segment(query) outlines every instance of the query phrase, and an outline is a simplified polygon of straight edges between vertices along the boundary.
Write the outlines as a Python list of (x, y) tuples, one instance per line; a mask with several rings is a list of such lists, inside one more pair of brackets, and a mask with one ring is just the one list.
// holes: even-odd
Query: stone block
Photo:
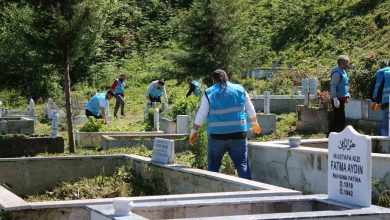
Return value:
[(0, 157), (15, 157), (30, 156), (34, 156), (40, 153), (64, 153), (64, 139), (61, 137), (31, 136), (21, 136), (5, 135), (0, 137)]
[(365, 101), (357, 99), (350, 99), (348, 103), (345, 104), (345, 112), (346, 118), (359, 120), (363, 118), (364, 111), (363, 109), (365, 105), (364, 104)]
[(105, 135), (135, 135), (140, 136), (150, 134), (163, 134), (163, 132), (161, 131), (147, 132), (84, 132), (76, 131), (76, 145), (78, 146), (91, 147), (100, 147), (102, 144), (102, 136)]
[(27, 117), (2, 117), (0, 120), (2, 122), (0, 126), (0, 134), (32, 134), (34, 133), (35, 125), (34, 120)]
[(259, 113), (257, 114), (256, 115), (257, 119), (259, 124), (260, 125), (262, 130), (261, 134), (269, 134), (273, 133), (276, 129), (276, 115), (274, 114), (265, 114)]
[(166, 118), (164, 118), (160, 117), (159, 119), (160, 125), (159, 123), (160, 130), (167, 134), (176, 134), (177, 128), (176, 122), (173, 121), (173, 120)]
[(297, 108), (298, 121), (296, 123), (296, 129), (300, 131), (307, 132), (327, 132), (329, 127), (329, 116), (330, 118), (332, 113), (333, 112), (322, 109), (314, 108), (309, 108), (305, 106), (302, 105), (298, 105)]
[(189, 122), (190, 124), (190, 116), (188, 115), (178, 115), (177, 118), (177, 134), (189, 134), (190, 127)]
[(102, 138), (101, 147), (104, 149), (116, 148), (125, 147), (136, 147), (142, 145), (150, 149), (154, 148), (153, 147), (155, 137), (156, 138), (163, 138), (173, 140), (175, 148), (175, 152), (182, 152), (190, 149), (188, 141), (188, 135), (180, 134), (165, 134), (159, 133), (161, 134), (143, 134), (121, 135), (103, 135)]

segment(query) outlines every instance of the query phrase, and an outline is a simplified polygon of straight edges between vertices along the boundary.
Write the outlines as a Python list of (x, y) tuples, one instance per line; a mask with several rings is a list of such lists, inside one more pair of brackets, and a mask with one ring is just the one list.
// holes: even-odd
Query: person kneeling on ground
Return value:
[(164, 95), (164, 103), (168, 103), (168, 100), (165, 87), (165, 83), (162, 81), (153, 81), (147, 88), (145, 95), (146, 95), (147, 103), (149, 105), (154, 102), (160, 102), (161, 104), (161, 96)]
[(108, 101), (112, 99), (114, 97), (114, 93), (112, 91), (108, 91), (105, 93), (98, 93), (94, 96), (92, 98), (86, 106), (86, 116), (89, 117), (93, 117), (97, 119), (103, 119), (105, 124), (109, 124), (109, 120), (108, 118), (109, 116), (108, 111), (109, 105)]

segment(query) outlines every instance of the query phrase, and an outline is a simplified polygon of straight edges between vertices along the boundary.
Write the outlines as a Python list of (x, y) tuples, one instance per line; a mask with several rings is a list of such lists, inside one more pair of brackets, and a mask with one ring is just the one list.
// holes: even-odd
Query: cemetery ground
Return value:
[[(54, 188), (43, 194), (37, 195), (31, 195), (24, 198), (28, 201), (46, 201), (76, 199), (89, 199), (120, 196), (149, 195), (158, 195), (164, 192), (164, 189), (158, 189), (145, 192), (139, 189), (139, 184), (144, 185), (149, 185), (152, 189), (154, 183), (148, 182), (134, 182), (134, 177), (132, 171), (121, 168), (116, 170), (113, 176), (107, 177), (102, 172), (99, 176), (92, 178), (84, 178), (80, 180), (60, 183)], [(144, 122), (144, 117), (143, 113), (145, 105), (144, 90), (143, 86), (126, 89), (126, 104), (125, 108), (126, 116), (124, 117), (113, 118), (110, 125), (98, 125), (93, 128), (102, 131), (144, 131), (148, 124)], [(300, 136), (304, 139), (323, 138), (327, 135), (323, 133), (302, 133), (297, 131), (295, 125), (297, 118), (296, 113), (289, 113), (277, 115), (276, 130), (273, 134), (259, 136), (251, 139), (251, 141), (271, 141), (282, 140), (292, 136)], [(117, 148), (105, 150), (98, 148), (88, 148), (81, 146), (77, 148), (77, 155), (104, 155), (127, 154), (133, 154), (147, 157), (151, 157), (152, 151), (144, 146), (128, 148)], [(205, 151), (197, 151), (195, 147), (187, 151), (176, 153), (175, 163), (202, 169), (206, 169), (206, 156)], [(185, 96), (188, 87), (186, 84), (177, 86), (175, 80), (167, 81), (167, 87), (169, 99), (174, 102)], [(35, 128), (35, 134), (50, 134), (51, 123), (41, 118), (44, 104), (38, 102), (36, 106), (36, 114), (38, 117)], [(228, 155), (225, 155), (221, 169), (221, 173), (237, 176), (234, 166)], [(65, 123), (60, 123), (59, 128), (59, 135), (65, 138), (65, 147), (68, 140)], [(36, 156), (52, 157), (73, 155), (66, 148), (64, 154), (40, 154)], [(381, 202), (376, 201), (375, 204), (389, 207), (390, 203), (388, 200), (387, 194), (384, 190), (384, 196)], [(87, 92), (83, 91), (76, 91), (73, 93), (77, 99), (85, 99)], [(113, 108), (115, 104), (115, 99), (110, 101), (110, 114), (113, 115)], [(75, 125), (75, 130), (80, 130), (85, 124)], [(20, 106), (15, 108), (25, 108)]]

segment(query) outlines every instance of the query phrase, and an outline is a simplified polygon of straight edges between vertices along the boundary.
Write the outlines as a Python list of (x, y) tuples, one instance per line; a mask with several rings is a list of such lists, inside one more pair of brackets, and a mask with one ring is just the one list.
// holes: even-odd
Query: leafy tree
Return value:
[(238, 52), (240, 47), (241, 39), (239, 31), (239, 27), (243, 24), (244, 15), (243, 10), (246, 6), (245, 1), (240, 0), (234, 1), (210, 0), (195, 0), (192, 5), (188, 13), (182, 14), (182, 19), (179, 23), (183, 26), (179, 41), (178, 51), (172, 57), (176, 66), (170, 71), (182, 78), (188, 75), (198, 77), (206, 77), (214, 70), (218, 68), (222, 68), (231, 73), (236, 71), (235, 67), (239, 66)]
[(40, 1), (39, 4), (35, 4), (35, 11), (40, 14), (42, 20), (47, 22), (44, 27), (39, 28), (45, 33), (44, 42), (41, 42), (41, 48), (46, 50), (50, 62), (54, 64), (63, 75), (65, 96), (68, 134), (69, 138), (69, 146), (70, 152), (75, 152), (76, 150), (73, 132), (71, 99), (70, 92), (70, 73), (75, 63), (80, 57), (89, 56), (94, 53), (101, 40), (100, 37), (106, 21), (108, 12), (114, 1), (106, 0), (85, 0), (81, 1), (73, 0), (59, 0), (55, 1)]

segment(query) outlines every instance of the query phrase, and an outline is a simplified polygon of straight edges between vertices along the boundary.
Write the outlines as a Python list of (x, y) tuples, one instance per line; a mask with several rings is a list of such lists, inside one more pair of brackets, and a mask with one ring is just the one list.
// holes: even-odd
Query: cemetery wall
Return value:
[[(327, 194), (328, 156), (328, 150), (324, 149), (307, 147), (289, 148), (289, 146), (276, 143), (258, 143), (250, 142), (248, 146), (248, 151), (250, 167), (252, 172), (252, 179), (257, 181), (301, 191), (304, 194), (315, 194), (319, 193), (323, 194)], [(390, 170), (387, 168), (390, 167), (390, 155), (384, 154), (372, 153), (372, 178), (380, 181), (382, 185), (390, 185)], [(373, 198), (377, 198), (381, 190), (377, 187), (372, 187)]]
[(177, 130), (177, 127), (176, 122), (175, 122), (172, 120), (167, 118), (163, 118), (160, 116), (159, 120), (159, 124), (160, 130), (164, 132), (166, 134), (175, 134)]
[(35, 125), (34, 120), (26, 117), (0, 117), (0, 134), (32, 134), (34, 133)]
[(132, 135), (136, 134), (140, 135), (147, 134), (160, 134), (164, 133), (162, 131), (146, 132), (84, 132), (76, 131), (76, 142), (77, 146), (92, 147), (100, 147), (102, 142), (102, 136), (105, 135)]
[(188, 141), (188, 135), (178, 135), (174, 134), (169, 136), (165, 134), (157, 134), (153, 136), (145, 136), (123, 135), (103, 135), (101, 145), (103, 149), (107, 149), (119, 147), (133, 147), (142, 145), (150, 149), (153, 149), (154, 138), (159, 137), (170, 139), (174, 140), (175, 146), (175, 152), (182, 152), (190, 149)]
[(83, 177), (93, 177), (103, 173), (109, 175), (113, 174), (118, 167), (125, 166), (134, 169), (145, 177), (159, 177), (171, 193), (190, 193), (213, 192), (247, 191), (254, 190), (272, 190), (273, 192), (285, 194), (300, 194), (298, 192), (270, 185), (242, 179), (240, 178), (187, 167), (179, 165), (164, 165), (151, 162), (149, 158), (133, 155), (111, 155), (109, 156), (76, 156), (45, 158), (14, 158), (0, 159), (0, 184), (6, 183), (16, 195), (25, 195), (41, 193), (55, 186), (58, 182), (65, 181), (76, 180)]
[[(287, 113), (296, 111), (296, 106), (299, 105), (303, 105), (304, 103), (304, 96), (302, 95), (271, 95), (270, 98), (270, 112), (277, 114)], [(264, 96), (262, 95), (260, 96), (256, 96), (256, 98), (253, 98), (252, 101), (255, 108), (256, 112), (264, 112)]]

